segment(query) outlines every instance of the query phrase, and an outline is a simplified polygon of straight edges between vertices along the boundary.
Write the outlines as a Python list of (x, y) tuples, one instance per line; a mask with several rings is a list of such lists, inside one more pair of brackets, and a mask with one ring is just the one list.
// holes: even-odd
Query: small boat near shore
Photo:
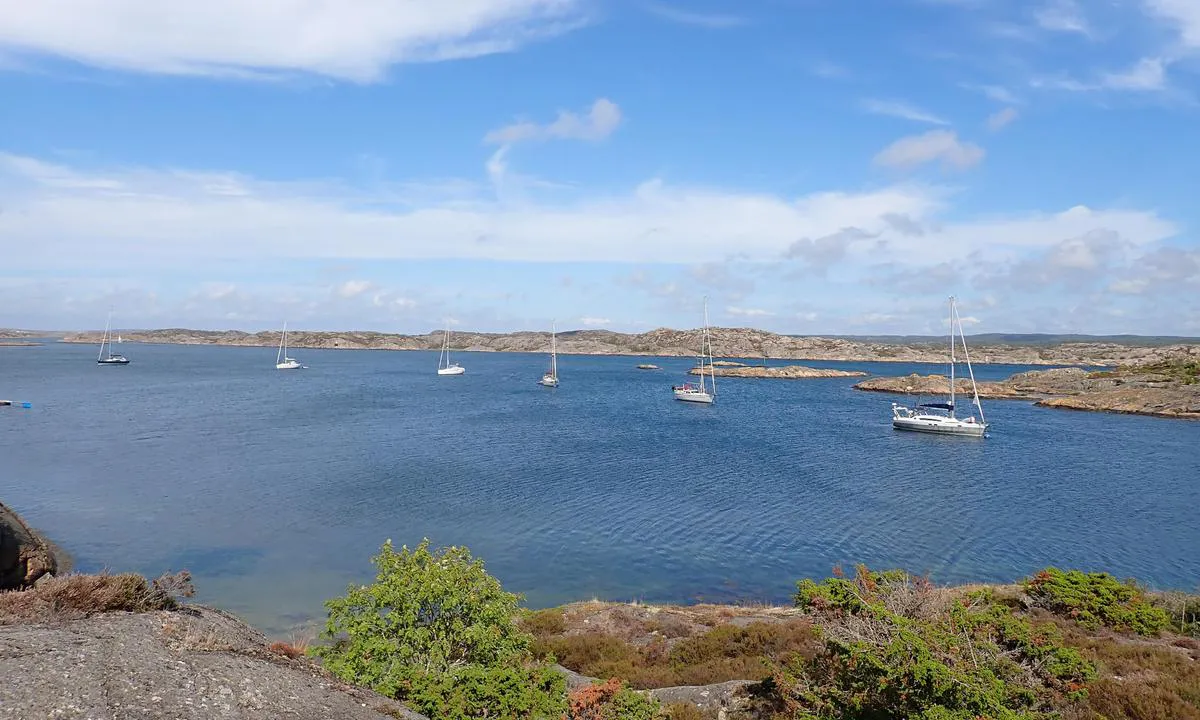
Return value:
[[(944, 402), (919, 403), (914, 408), (892, 402), (893, 424), (894, 429), (938, 434), (975, 437), (984, 437), (988, 428), (983, 413), (965, 339), (954, 296), (949, 301), (949, 398)], [(977, 420), (973, 415), (962, 419), (956, 415), (955, 369), (956, 361), (956, 329), (961, 340), (963, 354), (971, 381), (973, 403), (980, 413)]]
[(277, 356), (276, 369), (281, 370), (287, 370), (300, 369), (302, 366), (299, 361), (288, 356), (288, 335), (287, 324), (285, 320), (283, 327), (281, 339)]
[(465, 374), (465, 368), (450, 361), (450, 329), (449, 322), (447, 322), (443, 343), (439, 357), (439, 366), (437, 372), (438, 376), (455, 376)]
[(555, 388), (559, 387), (559, 380), (557, 372), (556, 328), (552, 325), (550, 367), (538, 383), (544, 387)]

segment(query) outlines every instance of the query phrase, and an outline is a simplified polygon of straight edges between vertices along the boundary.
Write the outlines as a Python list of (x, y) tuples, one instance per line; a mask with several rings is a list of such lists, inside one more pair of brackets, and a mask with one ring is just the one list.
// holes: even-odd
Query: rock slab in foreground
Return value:
[[(775, 367), (749, 366), (734, 364), (713, 363), (712, 374), (718, 377), (751, 378), (798, 379), (840, 378), (851, 377), (866, 377), (868, 373), (860, 371), (847, 371), (827, 369), (819, 369), (796, 365)], [(692, 368), (689, 373), (693, 375), (708, 375), (710, 371), (709, 366)]]
[(294, 720), (426, 720), (421, 716), (380, 695), (345, 685), (328, 676), (307, 658), (289, 659), (267, 650), (267, 638), (229, 614), (199, 606), (188, 606), (182, 610), (140, 614), (112, 613), (54, 625), (0, 625), (0, 718), (74, 718), (94, 720), (256, 720), (264, 718), (288, 718)]

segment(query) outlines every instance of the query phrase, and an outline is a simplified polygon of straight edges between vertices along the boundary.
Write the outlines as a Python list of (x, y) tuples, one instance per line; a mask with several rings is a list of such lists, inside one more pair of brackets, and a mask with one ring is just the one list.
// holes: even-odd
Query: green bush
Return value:
[(520, 596), (507, 592), (464, 547), (453, 547), (430, 551), (427, 539), (411, 552), (406, 546), (396, 551), (389, 540), (373, 560), (377, 571), (374, 584), (348, 588), (346, 596), (327, 601), (328, 616), (323, 636), (332, 643), (315, 649), (329, 670), (341, 678), (414, 705), (436, 718), (561, 718), (565, 705), (565, 681), (547, 667), (533, 663), (529, 649), (533, 637), (520, 631), (516, 625)]
[(875, 573), (860, 565), (854, 580), (836, 576), (819, 584), (807, 579), (798, 583), (796, 603), (816, 615), (825, 638), (825, 649), (810, 661), (798, 661), (781, 668), (757, 693), (782, 716), (800, 719), (831, 718), (923, 718), (927, 720), (1024, 720), (1053, 717), (1055, 701), (1085, 698), (1085, 684), (1095, 677), (1095, 668), (1075, 650), (1065, 647), (1053, 625), (1035, 625), (1016, 615), (989, 592), (951, 594), (901, 572)]
[(1152, 604), (1144, 591), (1132, 581), (1123, 582), (1106, 573), (1087, 573), (1076, 570), (1065, 571), (1051, 567), (1037, 573), (1022, 584), (1037, 605), (1071, 618), (1085, 628), (1094, 629), (1104, 625), (1118, 630), (1135, 632), (1144, 635), (1156, 635), (1168, 626), (1170, 619), (1165, 610)]

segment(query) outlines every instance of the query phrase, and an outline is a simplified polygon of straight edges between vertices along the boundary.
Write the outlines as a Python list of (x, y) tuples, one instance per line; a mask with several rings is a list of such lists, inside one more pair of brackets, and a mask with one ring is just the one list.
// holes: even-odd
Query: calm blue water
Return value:
[[(1193, 588), (1200, 584), (1200, 423), (1039, 409), (1026, 402), (985, 402), (994, 436), (984, 441), (896, 433), (889, 426), (891, 396), (852, 391), (852, 379), (797, 381), (721, 380), (717, 407), (675, 403), (668, 389), (692, 363), (691, 359), (657, 359), (664, 372), (635, 371), (633, 358), (560, 357), (561, 388), (537, 387), (544, 356), (458, 353), (469, 374), (455, 379), (435, 376), (436, 353), (296, 350), (309, 369), (291, 373), (274, 371), (274, 349), (122, 345), (134, 363), (127, 367), (97, 367), (94, 348), (53, 343), (33, 348), (0, 348), (0, 397), (34, 402), (33, 410), (0, 408), (0, 497), (70, 551), (80, 568), (148, 572), (187, 568), (195, 574), (201, 600), (219, 604), (274, 632), (321, 614), (321, 601), (370, 576), (369, 558), (387, 537), (401, 543), (466, 544), (511, 588), (537, 606), (588, 598), (659, 601), (786, 600), (797, 577), (827, 575), (834, 563), (905, 567), (946, 582), (1012, 580), (1050, 563), (1134, 575), (1154, 585)], [(891, 374), (941, 370), (917, 364), (805, 363)], [(1002, 378), (1025, 367), (979, 367), (981, 378)]]

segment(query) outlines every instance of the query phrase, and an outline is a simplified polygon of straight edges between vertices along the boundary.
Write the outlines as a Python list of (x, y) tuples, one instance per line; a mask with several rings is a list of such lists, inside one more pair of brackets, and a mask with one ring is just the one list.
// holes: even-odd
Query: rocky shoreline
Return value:
[(780, 379), (807, 379), (864, 377), (870, 374), (865, 372), (828, 369), (819, 369), (796, 365), (770, 367), (766, 366), (751, 366), (734, 362), (718, 362), (713, 363), (711, 368), (707, 366), (693, 368), (688, 372), (692, 375), (712, 375), (718, 377)]
[[(1195, 370), (1200, 364), (1194, 361), (1184, 361), (1118, 368), (1113, 371), (1089, 371), (1078, 368), (1063, 368), (1019, 373), (1003, 381), (977, 383), (980, 398), (993, 400), (1010, 399), (1035, 400), (1037, 405), (1045, 407), (1142, 415), (1182, 419), (1200, 419), (1200, 383), (1194, 379)], [(857, 383), (854, 387), (859, 390), (934, 397), (948, 395), (950, 385), (947, 376), (913, 374), (905, 377), (877, 377)], [(970, 379), (957, 378), (955, 384), (956, 393), (966, 397), (971, 393)]]
[[(945, 363), (945, 346), (939, 342), (888, 343), (857, 339), (789, 336), (748, 328), (713, 328), (709, 330), (715, 357), (862, 362)], [(1145, 362), (1187, 354), (1200, 349), (1200, 344), (1140, 344), (1097, 341), (1032, 344), (981, 343), (972, 347), (972, 357), (976, 362), (1030, 365), (1072, 365), (1102, 367)], [(611, 355), (668, 357), (694, 356), (701, 342), (701, 330), (658, 329), (636, 335), (603, 330), (577, 330), (558, 333), (558, 352), (563, 355)], [(289, 331), (289, 343), (293, 348), (405, 350), (438, 350), (442, 344), (441, 331), (420, 335), (407, 335), (372, 332)], [(183, 329), (121, 330), (124, 341), (137, 343), (274, 347), (279, 343), (279, 332), (204, 331)], [(460, 331), (452, 333), (452, 348), (460, 351), (541, 353), (550, 351), (549, 332), (479, 333)], [(92, 332), (66, 334), (61, 341), (73, 343), (99, 343), (102, 332)]]

